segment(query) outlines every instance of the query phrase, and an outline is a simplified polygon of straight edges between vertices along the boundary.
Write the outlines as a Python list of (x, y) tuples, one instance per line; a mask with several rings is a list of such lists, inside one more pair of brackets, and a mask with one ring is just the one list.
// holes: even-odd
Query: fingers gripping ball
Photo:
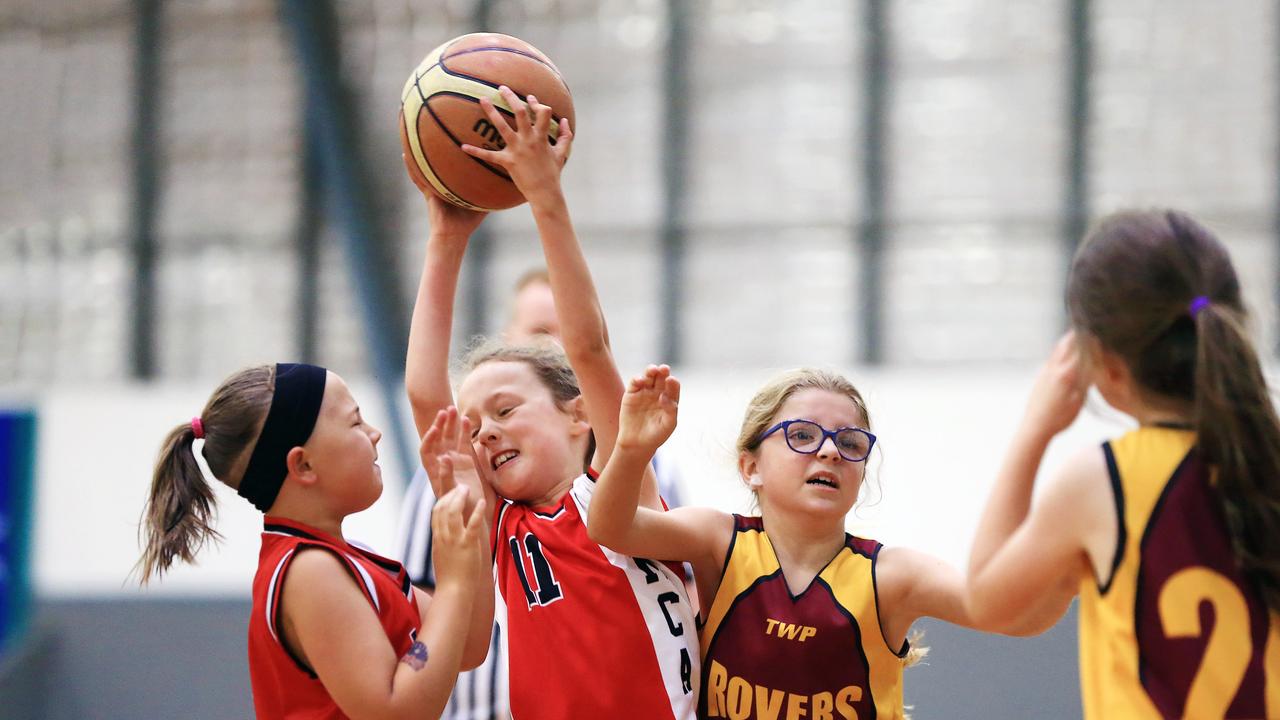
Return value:
[(511, 109), (498, 93), (499, 85), (509, 86), (521, 99), (533, 94), (555, 114), (549, 130), (549, 142), (555, 143), (560, 117), (567, 118), (571, 131), (576, 130), (573, 103), (569, 89), (554, 64), (540, 51), (518, 38), (495, 33), (475, 33), (454, 38), (432, 51), (408, 78), (401, 96), (400, 132), (405, 162), (410, 176), (418, 186), (464, 208), (487, 211), (510, 208), (526, 201), (503, 169), (462, 152), (462, 143), (493, 150), (502, 149), (503, 140), (480, 107), (479, 98), (488, 97), (513, 128)]

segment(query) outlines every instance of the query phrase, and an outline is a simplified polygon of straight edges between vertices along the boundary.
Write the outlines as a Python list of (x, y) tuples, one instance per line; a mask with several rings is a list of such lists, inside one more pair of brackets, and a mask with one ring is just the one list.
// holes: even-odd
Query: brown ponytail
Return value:
[(1237, 557), (1246, 576), (1257, 586), (1269, 608), (1280, 613), (1280, 425), (1256, 351), (1249, 337), (1238, 279), (1226, 249), (1210, 231), (1179, 211), (1120, 212), (1103, 220), (1080, 247), (1072, 266), (1066, 298), (1073, 325), (1125, 360), (1147, 399), (1181, 407), (1193, 418), (1199, 449), (1208, 465), (1215, 470), (1215, 487)]
[(1245, 317), (1230, 307), (1210, 305), (1198, 313), (1196, 323), (1198, 336), (1195, 381), (1195, 413), (1198, 442), (1207, 462), (1217, 468), (1216, 482), (1235, 552), (1246, 575), (1254, 581), (1271, 611), (1280, 613), (1280, 424), (1258, 358), (1243, 322)]
[[(206, 542), (221, 540), (213, 525), (216, 508), (214, 492), (195, 459), (193, 447), (195, 434), (190, 423), (184, 423), (171, 430), (164, 442), (154, 471), (149, 499), (143, 517), (144, 551), (135, 568), (142, 584), (168, 570), (177, 558), (190, 564)], [(241, 371), (224, 381), (212, 395), (201, 413), (204, 436), (203, 455), (213, 475), (229, 487), (236, 488), (270, 406), (274, 383), (274, 366), (258, 366)]]

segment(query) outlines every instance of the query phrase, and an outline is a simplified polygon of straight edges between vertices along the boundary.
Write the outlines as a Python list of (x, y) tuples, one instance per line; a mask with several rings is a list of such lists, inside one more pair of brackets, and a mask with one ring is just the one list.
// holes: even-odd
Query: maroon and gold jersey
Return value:
[(419, 609), (407, 574), (399, 563), (358, 548), (301, 523), (269, 516), (265, 520), (258, 568), (253, 585), (253, 601), (248, 640), (249, 667), (256, 717), (260, 719), (318, 720), (346, 718), (312, 670), (301, 662), (284, 644), (280, 622), (281, 592), (291, 563), (301, 550), (316, 548), (333, 554), (348, 571), (374, 610), (398, 658), (409, 650), (420, 627)]
[(1116, 504), (1119, 532), (1113, 567), (1101, 586), (1091, 578), (1082, 581), (1080, 614), (1081, 672), (1084, 710), (1088, 718), (1280, 718), (1280, 633), (1278, 624), (1238, 565), (1210, 471), (1197, 451), (1193, 431), (1159, 427), (1144, 427), (1103, 445)]
[(897, 720), (903, 717), (902, 672), (908, 644), (895, 651), (887, 645), (880, 626), (875, 587), (875, 564), (881, 544), (847, 535), (845, 545), (801, 594), (791, 594), (761, 518), (734, 515), (735, 526), (720, 584), (713, 601), (701, 637), (703, 656), (703, 693), (699, 706), (699, 718), (803, 718)]

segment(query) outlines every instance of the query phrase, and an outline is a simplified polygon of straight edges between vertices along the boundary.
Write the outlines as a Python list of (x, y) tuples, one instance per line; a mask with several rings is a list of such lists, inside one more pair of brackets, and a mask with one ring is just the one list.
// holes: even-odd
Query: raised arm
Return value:
[(718, 578), (732, 529), (732, 516), (709, 508), (683, 507), (664, 512), (638, 506), (642, 478), (656, 448), (669, 438), (676, 424), (680, 387), (667, 366), (650, 366), (644, 374), (631, 380), (622, 402), (617, 446), (597, 481), (590, 505), (587, 526), (591, 539), (622, 554), (664, 560), (693, 562), (697, 578)]
[(1095, 448), (1076, 456), (1049, 483), (1033, 507), (1033, 485), (1045, 450), (1052, 438), (1072, 423), (1082, 406), (1086, 388), (1075, 338), (1069, 333), (1061, 339), (1036, 382), (1024, 418), (1006, 456), (981, 519), (971, 551), (967, 577), (969, 610), (979, 623), (999, 625), (1022, 622), (1043, 603), (1044, 588), (1055, 588), (1073, 597), (1080, 576), (1089, 572), (1088, 538), (1103, 537), (1108, 523), (1114, 526), (1114, 511), (1109, 508), (1106, 468), (1102, 453)]
[(468, 239), (486, 215), (454, 206), (428, 191), (424, 191), (429, 211), (430, 229), (422, 273), (412, 316), (405, 370), (405, 383), (419, 439), (424, 436), (436, 418), (438, 412), (453, 404), (449, 373), (450, 345), (454, 304), (457, 282)]
[[(440, 412), (424, 436), (420, 451), (421, 459), (433, 489), (438, 497), (443, 497), (460, 484), (468, 490), (463, 512), (474, 512), (473, 504), (479, 499), (490, 509), (495, 507), (496, 498), (489, 480), (483, 476), (482, 464), (478, 463), (470, 439), (470, 422), (459, 415), (455, 407), (451, 406)], [(483, 513), (477, 521), (481, 526), (479, 530), (484, 540), (478, 554), (477, 562), (472, 569), (476, 591), (470, 610), (469, 628), (463, 658), (463, 669), (471, 669), (483, 662), (491, 642), (494, 611), (493, 577), (490, 538), (490, 513)]]
[[(565, 119), (560, 120), (555, 145), (548, 144), (554, 110), (530, 95), (525, 103), (505, 86), (499, 92), (514, 116), (515, 129), (511, 129), (490, 101), (481, 99), (482, 107), (507, 144), (502, 151), (490, 151), (464, 144), (463, 149), (470, 154), (503, 167), (527, 199), (541, 239), (565, 351), (577, 377), (597, 445), (592, 465), (598, 469), (608, 462), (617, 437), (618, 419), (624, 385), (610, 349), (607, 327), (592, 277), (576, 235), (559, 179), (571, 148), (573, 136)], [(655, 479), (651, 470), (646, 472), (640, 500), (644, 506), (661, 509)]]

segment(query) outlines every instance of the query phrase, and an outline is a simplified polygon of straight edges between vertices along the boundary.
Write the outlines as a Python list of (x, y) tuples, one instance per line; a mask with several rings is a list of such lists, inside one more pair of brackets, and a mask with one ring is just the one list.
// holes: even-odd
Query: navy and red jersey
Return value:
[(595, 479), (585, 474), (575, 480), (570, 490), (552, 507), (536, 507), (504, 500), (497, 509), (493, 528), (495, 575), (499, 591), (496, 613), (509, 664), (511, 716), (520, 720), (624, 717), (650, 720), (694, 718), (699, 676), (696, 621), (680, 576), (667, 564), (618, 554), (591, 541), (585, 524)]
[(1081, 583), (1080, 654), (1084, 710), (1088, 718), (1249, 718), (1280, 717), (1280, 626), (1242, 571), (1236, 558), (1211, 471), (1195, 446), (1194, 432), (1166, 427), (1144, 427), (1103, 445), (1118, 517), (1118, 543), (1109, 576), (1099, 582), (1090, 577)]
[(284, 645), (281, 624), (281, 594), (290, 564), (300, 551), (312, 549), (329, 552), (341, 562), (370, 603), (398, 657), (403, 656), (412, 644), (420, 627), (419, 609), (408, 576), (399, 563), (358, 548), (306, 525), (290, 520), (267, 516), (265, 520), (258, 567), (253, 584), (253, 608), (249, 625), (248, 648), (250, 674), (256, 715), (259, 720), (283, 718), (294, 719), (346, 718), (316, 675)]
[(802, 593), (791, 593), (761, 518), (734, 515), (735, 526), (722, 577), (702, 631), (703, 667), (703, 693), (699, 708), (699, 718), (804, 718), (900, 720), (903, 716), (902, 674), (908, 643), (895, 650), (889, 647), (881, 631), (875, 587), (875, 563), (882, 545), (846, 534), (845, 544)]

